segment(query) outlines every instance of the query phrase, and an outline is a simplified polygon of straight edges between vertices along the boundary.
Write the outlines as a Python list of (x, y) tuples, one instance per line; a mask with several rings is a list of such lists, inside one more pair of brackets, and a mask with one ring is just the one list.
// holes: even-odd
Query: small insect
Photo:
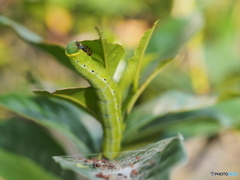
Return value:
[(117, 169), (117, 168), (113, 163), (105, 161), (104, 162), (100, 161), (101, 162), (93, 162), (93, 167), (97, 169), (108, 170), (106, 169), (113, 170)]
[(112, 163), (109, 163), (108, 168), (109, 169), (113, 170), (118, 168)]
[(136, 156), (136, 159), (139, 160), (142, 158), (140, 156)]
[[(125, 179), (128, 177), (120, 173), (119, 172), (117, 176), (120, 177), (123, 177)], [(121, 179), (122, 179), (123, 178), (121, 178)]]
[(92, 49), (88, 46), (82, 44), (78, 41), (76, 41), (76, 44), (77, 48), (82, 50), (88, 54), (90, 57), (92, 54)]
[(135, 177), (139, 174), (137, 170), (135, 169), (134, 168), (131, 172), (131, 177)]
[(132, 164), (128, 165), (132, 168), (135, 166)]
[(154, 164), (154, 161), (149, 161), (149, 164)]
[(109, 179), (110, 175), (105, 175), (100, 172), (101, 173), (96, 174), (96, 178), (97, 177), (107, 180)]
[(100, 168), (102, 166), (101, 163), (95, 162), (93, 164), (94, 169), (95, 168)]
[(90, 159), (86, 159), (86, 160), (83, 161), (87, 163), (88, 163), (92, 161)]

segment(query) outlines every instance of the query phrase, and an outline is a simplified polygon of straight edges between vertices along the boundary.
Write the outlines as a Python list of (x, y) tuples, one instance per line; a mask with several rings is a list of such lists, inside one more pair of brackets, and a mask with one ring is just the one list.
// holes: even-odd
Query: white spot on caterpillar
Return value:
[(94, 73), (94, 70), (91, 70), (92, 73)]

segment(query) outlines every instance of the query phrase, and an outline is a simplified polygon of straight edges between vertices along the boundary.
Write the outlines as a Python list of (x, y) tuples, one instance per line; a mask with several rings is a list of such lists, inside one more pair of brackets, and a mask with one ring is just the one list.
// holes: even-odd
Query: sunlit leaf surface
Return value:
[(58, 97), (63, 99), (68, 100), (76, 105), (88, 113), (97, 118), (97, 106), (95, 102), (96, 102), (97, 98), (93, 88), (89, 87), (90, 88), (68, 88), (55, 90), (55, 91), (51, 93), (51, 92), (43, 90), (35, 90), (34, 92), (41, 95), (49, 96), (54, 97)]
[(141, 128), (152, 122), (153, 120), (169, 113), (174, 113), (188, 111), (192, 110), (199, 109), (213, 105), (216, 101), (217, 100), (215, 97), (205, 96), (196, 96), (178, 91), (169, 91), (164, 94), (160, 95), (147, 103), (146, 103), (135, 108), (132, 112), (127, 118), (127, 122), (126, 129), (124, 135), (124, 139), (128, 139), (126, 138), (131, 135), (133, 132), (137, 131)]
[(57, 131), (65, 136), (70, 140), (78, 147), (81, 152), (86, 153), (94, 152), (100, 150), (96, 146), (98, 143), (94, 140), (90, 134), (91, 130), (86, 128), (83, 121), (79, 118), (87, 118), (88, 116), (72, 105), (67, 102), (60, 100), (48, 98), (41, 96), (33, 97), (17, 95), (18, 94), (10, 94), (6, 95), (0, 95), (0, 106), (1, 106), (29, 119), (46, 127)]
[(123, 149), (134, 149), (139, 146), (143, 144), (147, 144), (158, 140), (164, 137), (170, 137), (180, 132), (184, 135), (185, 138), (189, 138), (197, 135), (206, 136), (210, 136), (215, 134), (219, 131), (224, 128), (230, 128), (232, 125), (231, 119), (224, 114), (218, 111), (210, 109), (203, 109), (205, 110), (186, 111), (188, 112), (173, 113), (167, 114), (154, 120), (150, 123), (141, 128), (137, 131), (132, 132), (131, 136), (128, 136), (123, 143)]

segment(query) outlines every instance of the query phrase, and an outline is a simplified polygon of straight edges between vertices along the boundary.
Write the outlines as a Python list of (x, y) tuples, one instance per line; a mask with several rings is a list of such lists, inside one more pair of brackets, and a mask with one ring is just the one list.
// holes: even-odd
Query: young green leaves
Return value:
[[(121, 87), (123, 92), (132, 85), (132, 87), (128, 94), (124, 103), (123, 111), (129, 114), (138, 98), (148, 85), (161, 71), (165, 66), (171, 62), (174, 58), (171, 58), (160, 61), (158, 67), (156, 67), (154, 72), (149, 76), (146, 79), (143, 83), (140, 83), (141, 74), (143, 74), (143, 71), (146, 70), (148, 65), (156, 58), (156, 54), (152, 54), (147, 56), (145, 54), (148, 44), (156, 27), (158, 23), (158, 21), (156, 21), (151, 29), (147, 30), (144, 34), (140, 41), (138, 46), (135, 50), (134, 52), (134, 56), (128, 60), (128, 65), (127, 70), (128, 74), (131, 73), (132, 77), (131, 82), (127, 82), (124, 80), (128, 77), (125, 77), (128, 75), (123, 75), (122, 80), (121, 78), (120, 85)], [(125, 84), (128, 83), (128, 85)]]

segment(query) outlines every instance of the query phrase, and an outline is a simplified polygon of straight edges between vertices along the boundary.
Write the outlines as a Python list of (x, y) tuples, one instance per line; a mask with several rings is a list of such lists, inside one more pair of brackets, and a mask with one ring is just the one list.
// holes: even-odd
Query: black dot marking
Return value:
[(77, 63), (79, 62), (77, 61), (76, 61)]
[(83, 67), (86, 67), (86, 65), (83, 65)]
[(94, 70), (92, 70), (92, 73), (94, 73)]
[(102, 79), (105, 81), (106, 81), (106, 79)]
[(114, 93), (115, 93), (115, 91), (111, 91)]

